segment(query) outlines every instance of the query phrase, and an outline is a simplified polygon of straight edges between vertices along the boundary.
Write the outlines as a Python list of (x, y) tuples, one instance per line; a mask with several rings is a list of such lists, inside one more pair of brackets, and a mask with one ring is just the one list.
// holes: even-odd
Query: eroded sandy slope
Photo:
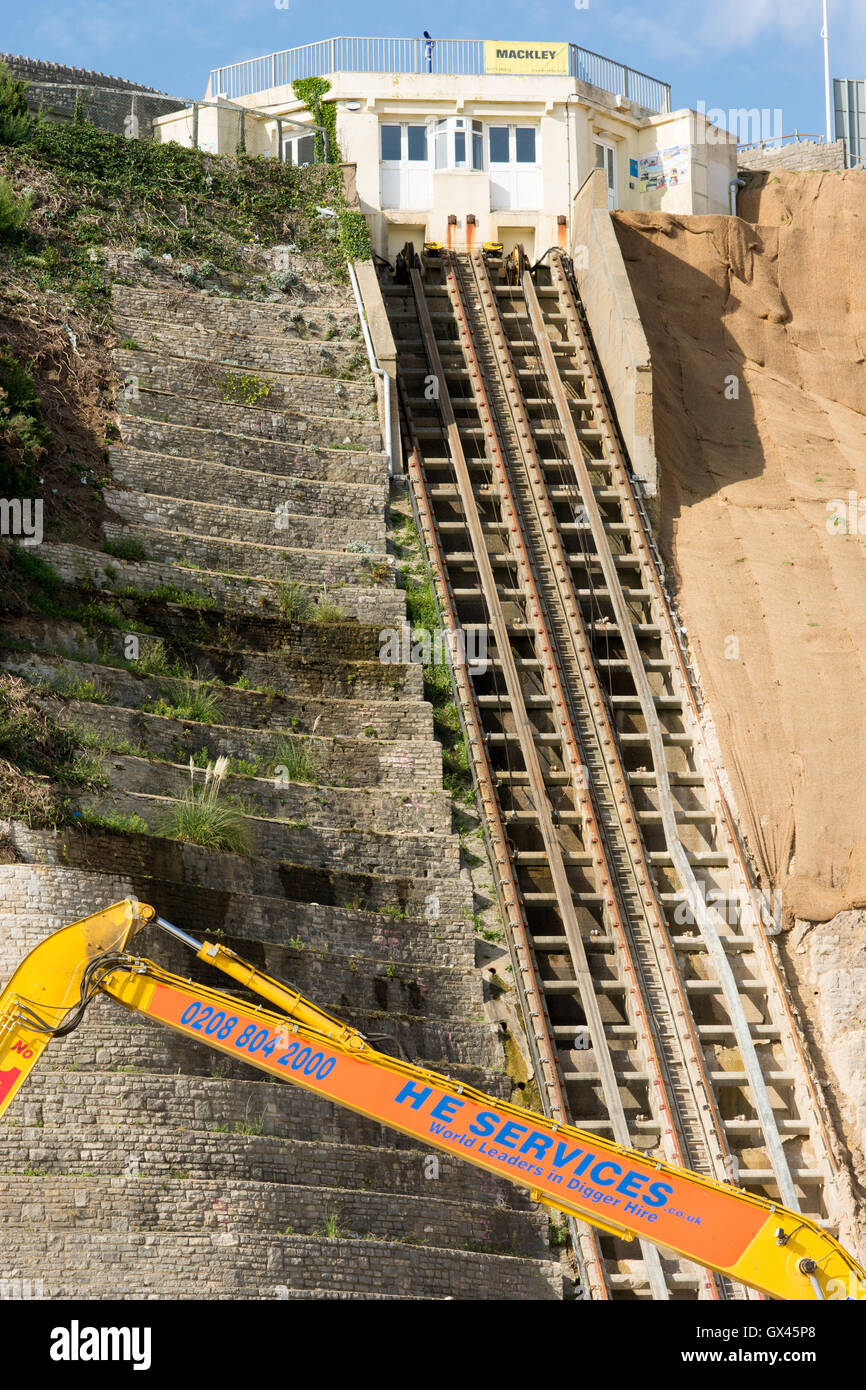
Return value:
[[(766, 881), (781, 889), (787, 927), (779, 943), (833, 1117), (856, 1178), (866, 1186), (866, 917), (866, 763), (866, 231), (866, 174), (754, 174), (739, 201), (740, 218), (618, 214), (615, 225), (652, 352), (662, 540), (750, 846)], [(866, 1249), (862, 1185), (850, 1215)]]
[[(740, 198), (740, 219), (618, 213), (615, 225), (652, 352), (663, 546), (675, 572), (680, 608), (693, 643), (745, 830), (768, 879), (782, 889), (789, 914), (820, 921), (866, 901), (866, 405), (866, 174), (754, 176)], [(844, 514), (833, 523), (833, 500), (844, 502)]]

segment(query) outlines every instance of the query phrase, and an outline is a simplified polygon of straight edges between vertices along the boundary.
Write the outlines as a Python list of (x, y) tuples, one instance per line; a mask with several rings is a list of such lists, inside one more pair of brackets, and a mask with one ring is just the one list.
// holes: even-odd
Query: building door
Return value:
[(609, 142), (597, 140), (594, 144), (594, 167), (603, 169), (605, 173), (607, 190), (608, 206), (609, 210), (615, 209), (618, 205), (617, 168), (616, 151), (615, 146)]
[(540, 166), (537, 129), (533, 126), (499, 125), (490, 124), (487, 131), (487, 136), (491, 210), (537, 210), (540, 206)]
[(432, 203), (432, 180), (427, 127), (425, 123), (382, 123), (380, 127), (380, 154), (381, 208), (417, 210), (428, 210)]

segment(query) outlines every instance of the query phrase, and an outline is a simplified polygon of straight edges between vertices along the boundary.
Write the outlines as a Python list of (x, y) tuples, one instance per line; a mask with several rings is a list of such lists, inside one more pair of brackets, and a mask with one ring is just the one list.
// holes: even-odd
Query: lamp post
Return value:
[(828, 13), (828, 0), (823, 0), (823, 24), (821, 32), (824, 50), (825, 102), (826, 132), (826, 139), (828, 144), (832, 142), (833, 137), (832, 122), (830, 74), (829, 61), (829, 36)]

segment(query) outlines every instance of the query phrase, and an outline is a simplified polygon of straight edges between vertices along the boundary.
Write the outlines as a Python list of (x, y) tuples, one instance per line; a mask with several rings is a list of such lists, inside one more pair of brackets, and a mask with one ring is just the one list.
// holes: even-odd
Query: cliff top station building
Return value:
[(736, 165), (736, 140), (693, 110), (672, 111), (668, 84), (570, 43), (531, 37), (525, 40), (334, 38), (218, 68), (211, 72), (203, 106), (170, 113), (155, 122), (157, 136), (221, 153), (234, 151), (241, 137), (248, 151), (303, 164), (314, 160), (313, 118), (291, 86), (299, 79), (320, 75), (331, 83), (323, 99), (336, 105), (336, 135), (343, 162), (356, 166), (358, 204), (368, 217), (375, 250), (390, 258), (405, 241), (435, 240), (460, 247), (488, 240), (502, 241), (507, 252), (517, 241), (536, 256), (552, 245), (569, 246), (573, 196), (594, 168), (604, 169), (609, 208), (688, 213), (728, 213)]

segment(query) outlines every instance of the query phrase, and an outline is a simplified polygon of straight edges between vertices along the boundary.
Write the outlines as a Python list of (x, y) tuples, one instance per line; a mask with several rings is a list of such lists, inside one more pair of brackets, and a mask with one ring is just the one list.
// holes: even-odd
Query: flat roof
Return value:
[(354, 37), (338, 36), (212, 69), (205, 96), (211, 99), (219, 95), (232, 100), (262, 94), (304, 78), (349, 73), (383, 73), (446, 76), (498, 75), (567, 76), (609, 95), (619, 95), (652, 114), (671, 111), (670, 85), (628, 66), (568, 42), (539, 39), (508, 40)]

